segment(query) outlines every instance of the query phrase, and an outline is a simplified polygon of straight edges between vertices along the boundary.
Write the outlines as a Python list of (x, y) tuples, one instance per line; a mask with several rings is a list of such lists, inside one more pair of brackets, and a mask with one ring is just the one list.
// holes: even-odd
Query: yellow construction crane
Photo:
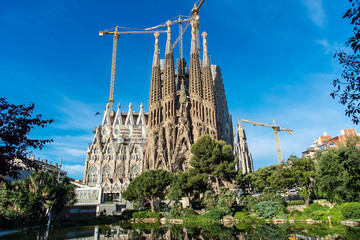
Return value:
[(280, 131), (285, 131), (292, 135), (293, 131), (294, 130), (288, 129), (284, 129), (280, 127), (281, 126), (275, 124), (275, 120), (273, 118), (273, 125), (270, 125), (262, 123), (255, 122), (250, 120), (242, 119), (240, 124), (242, 127), (242, 122), (244, 122), (252, 124), (255, 126), (261, 126), (265, 127), (272, 128), (274, 132), (276, 148), (278, 160), (278, 164), (281, 164), (283, 161), (281, 149), (279, 134)]
[[(179, 24), (179, 35), (175, 41), (174, 42), (173, 47), (174, 49), (178, 42), (179, 44), (179, 58), (182, 59), (183, 57), (183, 40), (182, 38), (184, 33), (189, 26), (191, 21), (193, 20), (197, 22), (198, 22), (199, 16), (198, 16), (200, 9), (203, 4), (205, 0), (201, 0), (201, 1), (197, 7), (195, 3), (191, 11), (192, 15), (191, 17), (186, 15), (186, 19), (182, 19), (180, 15), (177, 20), (171, 22), (171, 25), (175, 24)], [(168, 25), (165, 23), (152, 27), (144, 29), (147, 31), (156, 29), (160, 27), (164, 27)], [(196, 29), (196, 33), (197, 47), (199, 50), (199, 29)], [(183, 29), (182, 25), (184, 22), (188, 22), (187, 23)], [(198, 26), (198, 24), (195, 25)]]
[[(118, 26), (115, 27), (109, 30), (99, 31), (99, 36), (103, 36), (105, 34), (113, 34), (113, 44), (112, 57), (111, 76), (110, 87), (109, 100), (108, 98), (110, 113), (112, 115), (114, 115), (113, 109), (113, 105), (114, 99), (113, 100), (114, 94), (115, 74), (116, 64), (117, 44), (117, 40), (120, 36), (120, 34), (141, 34), (146, 33), (144, 34), (153, 33), (156, 31), (128, 31), (119, 32), (118, 30)], [(157, 31), (157, 32), (161, 33), (166, 32), (165, 30), (163, 31)]]

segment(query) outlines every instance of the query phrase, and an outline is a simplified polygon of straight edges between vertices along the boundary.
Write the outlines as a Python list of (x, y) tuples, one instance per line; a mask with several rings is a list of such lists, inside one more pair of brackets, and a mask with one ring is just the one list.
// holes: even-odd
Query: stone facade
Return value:
[(239, 119), (238, 118), (237, 133), (237, 139), (233, 142), (235, 142), (235, 146), (234, 148), (236, 156), (238, 156), (239, 160), (236, 166), (235, 165), (236, 170), (242, 169), (242, 174), (250, 173), (254, 171), (253, 164), (252, 156), (250, 153), (250, 151), (246, 142), (246, 135), (244, 130)]
[[(130, 104), (128, 113), (121, 113), (119, 105), (116, 115), (107, 104), (102, 124), (96, 128), (94, 140), (87, 150), (83, 182), (88, 185), (102, 187), (102, 202), (121, 199), (121, 192), (126, 189), (131, 180), (144, 171), (154, 169), (163, 169), (173, 172), (180, 170), (187, 171), (191, 157), (191, 145), (201, 136), (207, 134), (218, 140), (223, 140), (234, 148), (234, 154), (239, 155), (239, 162), (236, 169), (242, 168), (246, 172), (252, 172), (252, 160), (245, 141), (247, 137), (236, 137), (231, 116), (228, 111), (223, 81), (220, 68), (214, 65), (210, 65), (207, 46), (206, 33), (202, 33), (203, 41), (203, 58), (201, 63), (196, 35), (198, 23), (192, 22), (192, 33), (190, 57), (190, 65), (187, 69), (185, 59), (177, 59), (177, 70), (174, 63), (171, 35), (170, 22), (168, 22), (167, 38), (165, 52), (165, 59), (160, 61), (159, 44), (159, 33), (155, 33), (155, 45), (152, 68), (149, 98), (149, 106), (148, 113), (144, 113), (142, 104), (139, 113), (134, 113)], [(246, 167), (241, 161), (240, 155), (250, 156), (246, 161)], [(245, 135), (243, 130), (238, 133)]]
[(126, 188), (132, 179), (133, 179), (143, 171), (143, 163), (145, 147), (147, 140), (147, 114), (143, 112), (143, 105), (140, 106), (140, 112), (136, 113), (132, 111), (132, 104), (129, 105), (128, 113), (121, 113), (120, 104), (116, 113), (109, 108), (109, 103), (104, 113), (102, 124), (96, 128), (94, 138), (86, 153), (86, 157), (83, 182), (91, 187), (101, 187), (102, 191), (102, 201), (122, 200), (121, 194)]
[(217, 139), (225, 140), (229, 144), (233, 145), (233, 135), (231, 117), (228, 112), (225, 93), (221, 75), (220, 68), (210, 65), (207, 46), (206, 33), (202, 33), (203, 41), (203, 59), (201, 64), (196, 34), (198, 26), (197, 21), (191, 21), (192, 33), (189, 70), (185, 72), (183, 67), (187, 63), (182, 59), (178, 60), (178, 69), (175, 71), (172, 47), (170, 23), (168, 27), (164, 67), (161, 69), (159, 57), (159, 45), (158, 38), (159, 34), (155, 33), (155, 47), (150, 88), (149, 105), (149, 133), (145, 156), (145, 162), (144, 169), (163, 169), (174, 172), (178, 170), (186, 171), (188, 167), (191, 154), (190, 149), (192, 144), (201, 136), (207, 134)]

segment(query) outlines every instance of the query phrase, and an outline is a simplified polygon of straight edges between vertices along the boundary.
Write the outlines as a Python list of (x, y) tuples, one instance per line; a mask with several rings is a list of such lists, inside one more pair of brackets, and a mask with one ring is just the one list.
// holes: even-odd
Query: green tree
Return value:
[[(52, 142), (52, 140), (46, 140), (32, 139), (28, 137), (29, 132), (36, 127), (40, 127), (44, 128), (47, 124), (51, 123), (55, 120), (42, 120), (40, 115), (32, 116), (34, 105), (33, 103), (28, 106), (9, 104), (6, 98), (0, 98), (0, 176), (8, 176), (15, 179), (19, 178), (19, 171), (26, 169), (37, 169), (38, 165), (32, 160), (27, 158), (32, 153), (27, 149), (31, 148), (35, 149), (37, 148), (41, 149), (47, 143)], [(15, 160), (19, 160), (23, 163), (21, 165)]]
[(125, 200), (136, 202), (142, 204), (149, 200), (151, 207), (151, 211), (154, 212), (154, 203), (156, 199), (164, 200), (166, 195), (169, 187), (173, 180), (173, 174), (167, 171), (159, 169), (161, 170), (153, 170), (147, 171), (142, 173), (133, 180), (129, 185), (126, 190), (122, 193)]
[(220, 190), (218, 197), (217, 209), (225, 213), (225, 214), (229, 214), (233, 205), (235, 204), (236, 200), (236, 194), (232, 191), (229, 190), (224, 187), (221, 187)]
[(235, 166), (235, 158), (232, 152), (232, 147), (228, 145), (223, 141), (217, 141), (208, 135), (204, 135), (199, 138), (196, 143), (192, 145), (191, 151), (193, 155), (190, 164), (193, 168), (201, 174), (203, 173), (208, 174), (211, 180), (215, 182), (216, 189), (216, 193), (219, 193), (221, 185), (234, 179), (235, 175), (236, 174), (234, 170)]
[(307, 207), (309, 206), (310, 202), (310, 197), (312, 193), (313, 189), (314, 180), (315, 172), (315, 163), (313, 159), (311, 158), (299, 158), (295, 156), (290, 156), (288, 160), (287, 161), (287, 165), (288, 165), (291, 172), (293, 187), (300, 187), (301, 189), (299, 192), (301, 196), (305, 198), (305, 203)]
[(337, 148), (331, 149), (325, 152), (319, 152), (316, 158), (317, 162), (315, 179), (317, 192), (319, 196), (327, 198), (330, 202), (344, 202), (359, 201), (360, 199), (359, 195), (360, 191), (360, 159), (359, 138), (352, 138), (347, 141), (346, 145), (341, 145)]
[(341, 75), (341, 79), (338, 78), (333, 81), (334, 91), (330, 94), (334, 99), (337, 98), (339, 99), (339, 103), (346, 106), (345, 115), (352, 117), (352, 121), (356, 124), (360, 123), (359, 122), (360, 104), (359, 100), (360, 98), (360, 67), (360, 56), (358, 52), (360, 48), (360, 0), (348, 0), (351, 2), (351, 6), (343, 16), (343, 17), (351, 20), (350, 24), (353, 26), (353, 35), (345, 43), (346, 47), (350, 48), (352, 52), (340, 50), (341, 51), (336, 52), (334, 57), (338, 59), (340, 64), (343, 68), (343, 71)]
[(208, 175), (204, 173), (200, 173), (194, 169), (190, 168), (187, 172), (178, 171), (176, 175), (175, 175), (171, 184), (171, 187), (168, 192), (167, 197), (171, 200), (175, 200), (175, 201), (179, 200), (183, 197), (188, 197), (189, 204), (191, 204), (191, 199), (195, 194), (204, 193), (207, 188), (207, 181)]
[(42, 172), (33, 172), (29, 177), (19, 181), (14, 182), (10, 185), (4, 184), (0, 194), (0, 215), (2, 216), (3, 212), (8, 213), (12, 210), (13, 216), (7, 219), (1, 219), (4, 221), (12, 221), (26, 225), (30, 225), (44, 223), (49, 216), (50, 212), (56, 215), (66, 206), (72, 206), (75, 202), (75, 188), (73, 184), (71, 184), (68, 178), (64, 178), (60, 182), (57, 182), (57, 172), (50, 173), (41, 171)]
[(275, 165), (275, 168), (271, 175), (267, 178), (270, 183), (271, 188), (275, 190), (277, 190), (285, 192), (287, 189), (292, 188), (294, 180), (292, 176), (291, 170), (287, 164), (283, 163), (279, 165)]
[(256, 171), (252, 173), (247, 174), (245, 177), (245, 181), (246, 181), (250, 182), (252, 187), (253, 187), (258, 191), (262, 191), (263, 189), (271, 187), (270, 180), (271, 175), (275, 172), (278, 167), (278, 165), (273, 165), (262, 168), (261, 168)]

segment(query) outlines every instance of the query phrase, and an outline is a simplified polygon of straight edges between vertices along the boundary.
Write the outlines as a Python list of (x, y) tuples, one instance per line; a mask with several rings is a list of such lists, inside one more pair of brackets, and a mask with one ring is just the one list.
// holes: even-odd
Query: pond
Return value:
[[(316, 224), (312, 225), (306, 224), (276, 224), (242, 223), (232, 226), (225, 227), (224, 225), (213, 224), (198, 226), (178, 225), (166, 224), (168, 225), (154, 224), (132, 224), (125, 222), (110, 225), (88, 226), (53, 229), (50, 231), (48, 239), (54, 239), (58, 240), (63, 239), (123, 239), (223, 239), (260, 240), (307, 239), (344, 239), (351, 240), (360, 239), (360, 228), (351, 228), (340, 225)], [(45, 232), (41, 230), (33, 230), (35, 231), (22, 232), (0, 237), (0, 239), (9, 239), (13, 240), (22, 239), (45, 239)]]

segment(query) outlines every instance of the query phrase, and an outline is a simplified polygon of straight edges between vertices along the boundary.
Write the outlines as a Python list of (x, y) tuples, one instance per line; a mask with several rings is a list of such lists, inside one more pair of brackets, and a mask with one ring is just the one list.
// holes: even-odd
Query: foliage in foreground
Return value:
[[(33, 103), (28, 106), (24, 105), (17, 105), (8, 103), (6, 98), (0, 97), (0, 176), (8, 176), (15, 179), (18, 179), (20, 170), (38, 169), (38, 165), (32, 160), (28, 158), (31, 153), (28, 149), (31, 148), (35, 149), (37, 148), (41, 149), (47, 143), (53, 142), (50, 140), (46, 140), (32, 139), (28, 137), (29, 132), (36, 127), (40, 127), (44, 128), (47, 124), (51, 124), (54, 120), (42, 120), (40, 115), (32, 116), (34, 108), (34, 104)], [(15, 161), (20, 161), (24, 164), (19, 164)]]
[(164, 200), (167, 193), (167, 188), (171, 183), (173, 179), (173, 174), (167, 171), (159, 169), (160, 170), (154, 170), (146, 171), (141, 174), (134, 179), (123, 193), (123, 198), (129, 201), (140, 203), (141, 205), (148, 201), (150, 202), (152, 213), (154, 210), (154, 203), (156, 199)]
[(48, 217), (50, 212), (56, 215), (66, 206), (72, 206), (75, 202), (75, 196), (74, 185), (70, 183), (69, 179), (67, 178), (62, 179), (59, 184), (57, 181), (57, 171), (50, 174), (47, 172), (33, 172), (29, 177), (19, 181), (14, 182), (10, 185), (4, 184), (0, 191), (0, 225), (3, 227), (12, 227), (25, 226), (45, 223)]
[(332, 202), (343, 202), (360, 201), (359, 191), (360, 193), (360, 155), (359, 138), (349, 138), (345, 146), (341, 144), (339, 148), (334, 148), (324, 152), (319, 152), (315, 159), (317, 159), (315, 183), (318, 197), (323, 197)]
[[(345, 115), (352, 118), (353, 123), (357, 124), (359, 123), (360, 103), (359, 101), (360, 97), (360, 82), (359, 84), (360, 71), (359, 64), (360, 60), (360, 56), (358, 52), (360, 48), (360, 0), (350, 0), (351, 4), (351, 8), (347, 10), (343, 17), (351, 20), (350, 23), (353, 27), (353, 35), (347, 40), (345, 44), (348, 49), (346, 50), (341, 50), (337, 52), (334, 57), (338, 59), (340, 64), (343, 68), (342, 74), (340, 79), (338, 78), (333, 81), (334, 91), (330, 94), (334, 99), (337, 98), (339, 99), (339, 103), (346, 106)], [(352, 52), (348, 51), (351, 50)]]

